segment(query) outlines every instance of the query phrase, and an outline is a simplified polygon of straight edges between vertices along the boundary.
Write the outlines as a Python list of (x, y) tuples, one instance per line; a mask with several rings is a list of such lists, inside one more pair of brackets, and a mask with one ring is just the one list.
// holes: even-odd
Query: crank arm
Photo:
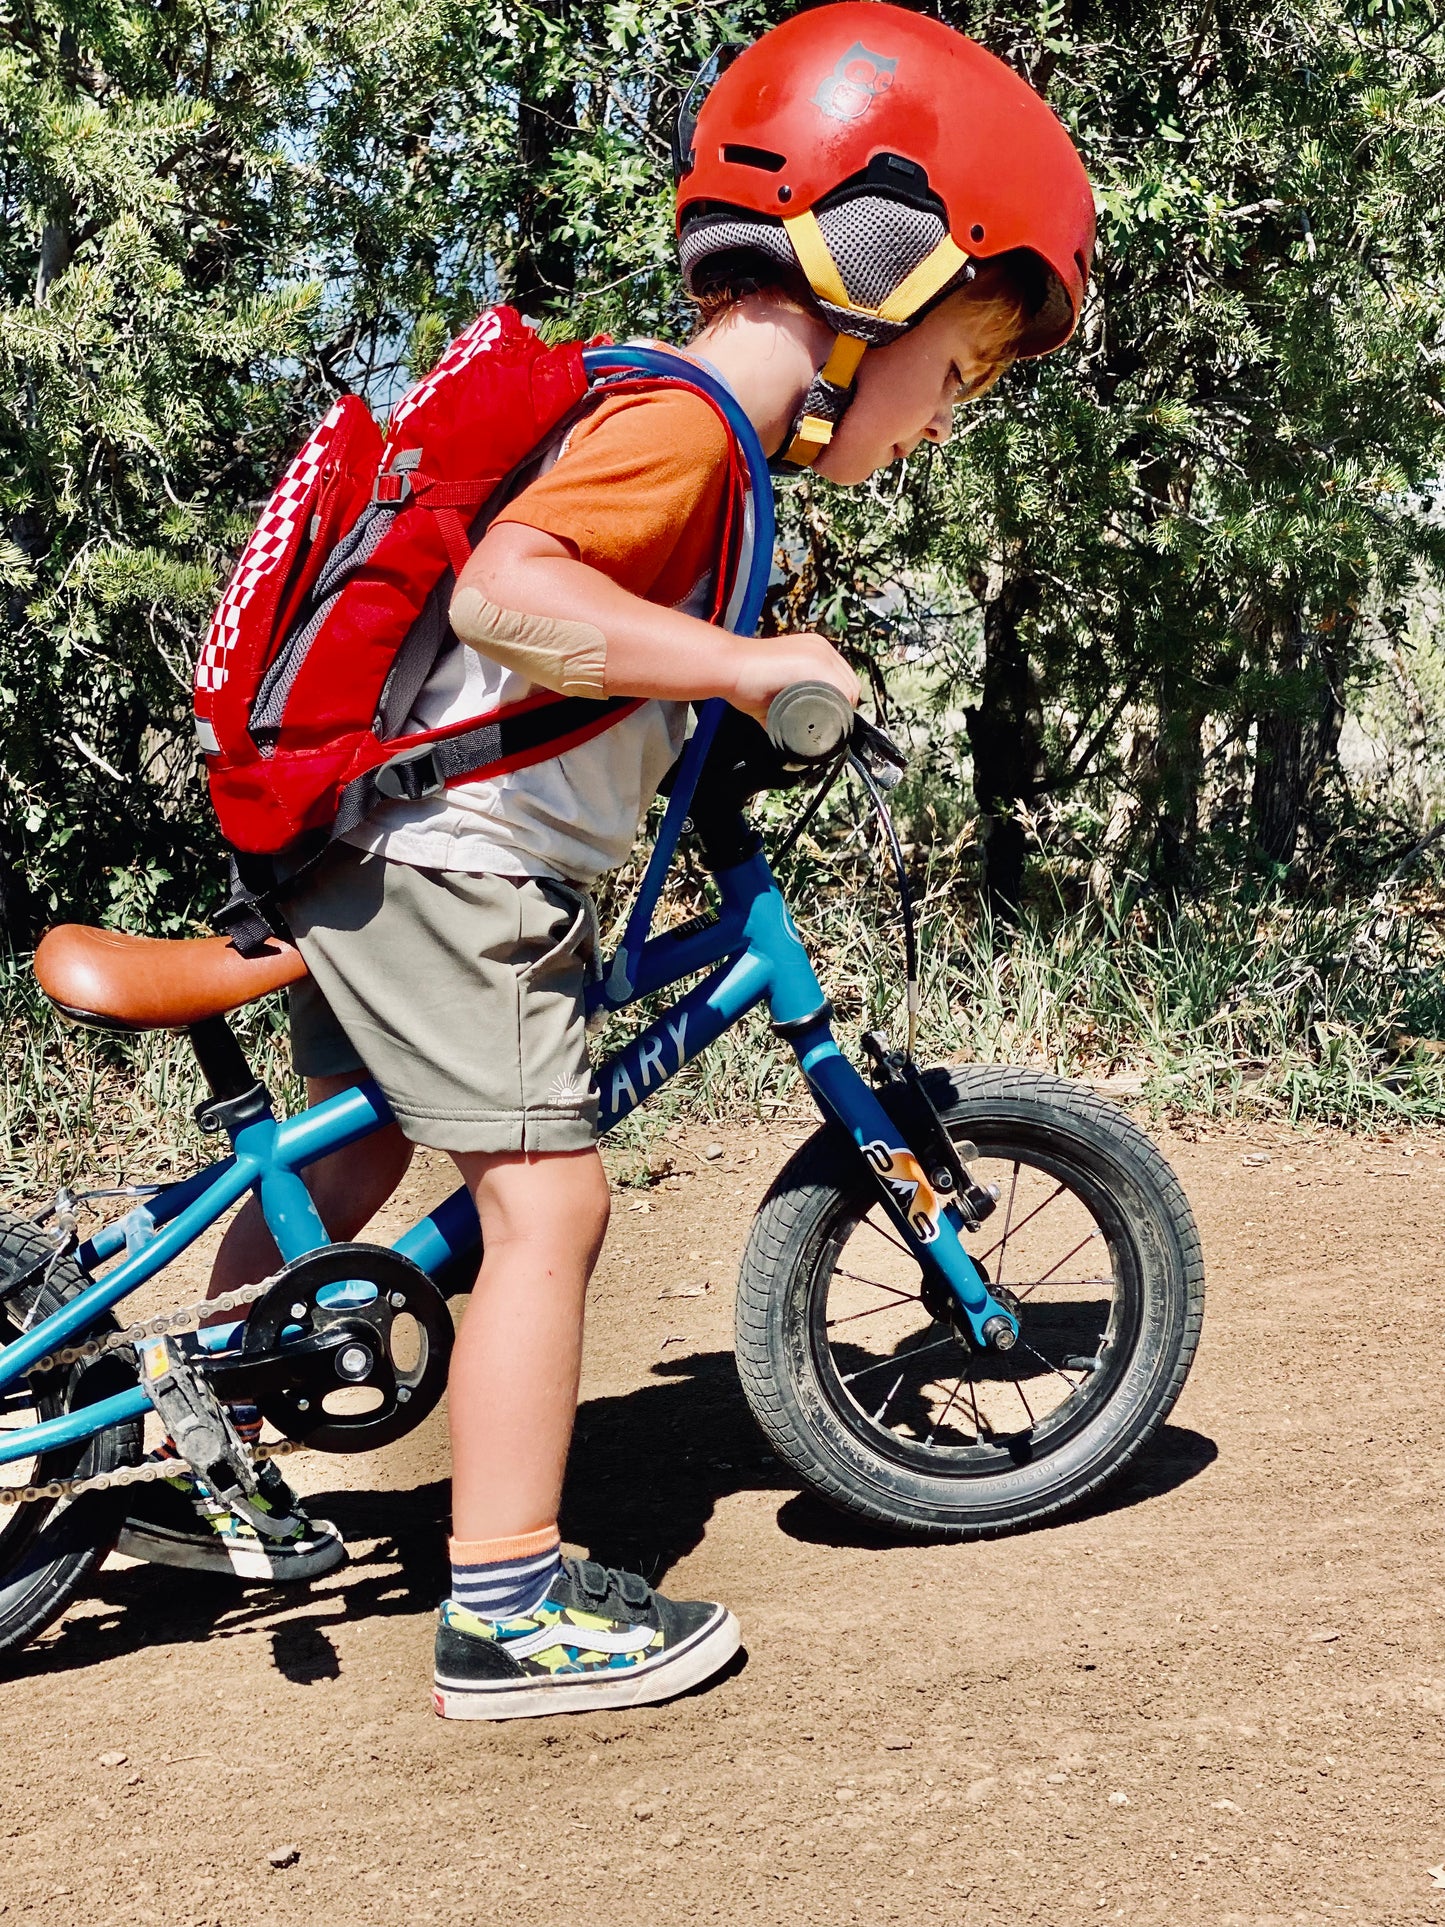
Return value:
[(195, 1368), (220, 1397), (229, 1400), (257, 1402), (268, 1390), (302, 1388), (319, 1396), (345, 1382), (336, 1371), (335, 1354), (356, 1341), (356, 1334), (342, 1326), (333, 1326), (278, 1349), (256, 1355), (196, 1353)]

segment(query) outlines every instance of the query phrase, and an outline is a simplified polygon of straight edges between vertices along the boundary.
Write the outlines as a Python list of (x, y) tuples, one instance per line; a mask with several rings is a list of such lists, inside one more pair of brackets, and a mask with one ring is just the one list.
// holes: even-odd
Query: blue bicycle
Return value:
[[(774, 1180), (748, 1237), (738, 1286), (736, 1348), (743, 1393), (775, 1452), (807, 1486), (837, 1506), (900, 1532), (953, 1540), (995, 1534), (1053, 1518), (1116, 1479), (1144, 1448), (1178, 1397), (1197, 1345), (1204, 1297), (1200, 1241), (1179, 1183), (1144, 1131), (1086, 1089), (1049, 1075), (998, 1067), (919, 1070), (912, 1053), (918, 967), (905, 872), (894, 838), (910, 987), (906, 1047), (868, 1037), (866, 1077), (837, 1046), (828, 1001), (745, 808), (758, 793), (855, 769), (888, 825), (884, 789), (903, 767), (896, 748), (823, 685), (800, 685), (777, 698), (765, 729), (716, 702), (704, 705), (672, 781), (667, 810), (620, 947), (588, 994), (595, 1012), (619, 1011), (692, 978), (699, 980), (595, 1071), (605, 1132), (758, 1005), (795, 1056), (823, 1122)], [(143, 1460), (143, 1420), (154, 1410), (190, 1467), (230, 1503), (248, 1508), (277, 1450), (374, 1450), (416, 1427), (444, 1394), (453, 1327), (447, 1299), (471, 1288), (480, 1259), (479, 1223), (461, 1188), (390, 1246), (331, 1242), (303, 1180), (306, 1167), (391, 1122), (383, 1094), (368, 1082), (279, 1120), (225, 1014), (305, 974), (289, 944), (245, 959), (219, 937), (169, 942), (68, 925), (42, 943), (35, 964), (45, 992), (77, 1022), (187, 1030), (209, 1092), (197, 1117), (230, 1151), (191, 1177), (126, 1198), (129, 1209), (82, 1241), (69, 1192), (38, 1220), (0, 1213), (0, 1651), (30, 1640), (63, 1610), (116, 1540), (127, 1485), (177, 1468)], [(249, 1194), (257, 1195), (282, 1263), (247, 1291), (120, 1328), (116, 1309)], [(657, 903), (684, 833), (710, 875), (715, 907), (687, 924), (652, 935)], [(772, 552), (770, 503), (754, 489), (755, 557), (736, 627), (755, 625)], [(254, 1400), (276, 1437), (253, 1454), (231, 1426), (228, 1400)], [(765, 472), (751, 429), (735, 420), (755, 479)], [(672, 360), (629, 349), (631, 366)]]

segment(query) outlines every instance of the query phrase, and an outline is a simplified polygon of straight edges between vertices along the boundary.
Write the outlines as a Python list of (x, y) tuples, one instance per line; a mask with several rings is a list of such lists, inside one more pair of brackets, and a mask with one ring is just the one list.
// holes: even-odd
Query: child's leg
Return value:
[(640, 1576), (561, 1557), (556, 1519), (578, 1391), (585, 1292), (606, 1228), (609, 1196), (599, 1156), (590, 1150), (544, 1154), (454, 1154), (473, 1191), (482, 1223), (484, 1256), (453, 1359), (450, 1389), (454, 1525), (451, 1596), (442, 1605), (436, 1645), (435, 1706), (445, 1718), (499, 1719), (651, 1703), (672, 1697), (711, 1677), (734, 1655), (741, 1636), (734, 1616), (714, 1602), (677, 1602), (656, 1594)]
[(566, 1153), (456, 1154), (456, 1160), (475, 1198), (483, 1232), (483, 1263), (464, 1315), (451, 1369), (449, 1405), (453, 1461), (454, 1537), (463, 1542), (505, 1541), (555, 1525), (577, 1400), (585, 1292), (608, 1225), (609, 1199), (606, 1177), (595, 1149)]

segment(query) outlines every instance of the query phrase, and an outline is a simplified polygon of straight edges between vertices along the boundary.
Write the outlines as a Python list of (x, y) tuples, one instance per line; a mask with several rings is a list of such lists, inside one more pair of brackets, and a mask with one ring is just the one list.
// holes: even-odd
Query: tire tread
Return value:
[(1182, 1391), (1198, 1345), (1203, 1320), (1204, 1262), (1198, 1229), (1178, 1176), (1149, 1136), (1119, 1108), (1088, 1088), (1051, 1073), (1011, 1067), (969, 1066), (928, 1075), (946, 1075), (952, 1094), (939, 1108), (967, 1113), (969, 1103), (1016, 1104), (1034, 1112), (1042, 1105), (1065, 1115), (1111, 1146), (1119, 1162), (1133, 1167), (1138, 1182), (1151, 1188), (1173, 1230), (1186, 1302), (1180, 1336), (1166, 1381), (1154, 1393), (1146, 1416), (1105, 1467), (1056, 1499), (1030, 1508), (1026, 1519), (932, 1524), (906, 1517), (841, 1479), (779, 1393), (769, 1340), (769, 1314), (779, 1283), (800, 1256), (805, 1225), (816, 1215), (819, 1190), (838, 1188), (840, 1144), (826, 1125), (797, 1150), (778, 1175), (760, 1207), (743, 1256), (737, 1301), (735, 1337), (738, 1369), (748, 1403), (774, 1450), (822, 1497), (850, 1514), (927, 1539), (955, 1541), (995, 1538), (1072, 1513), (1124, 1475), (1163, 1424)]

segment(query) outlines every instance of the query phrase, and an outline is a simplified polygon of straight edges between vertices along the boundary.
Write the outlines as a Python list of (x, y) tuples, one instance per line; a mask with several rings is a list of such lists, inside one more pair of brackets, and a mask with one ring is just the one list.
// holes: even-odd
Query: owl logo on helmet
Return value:
[(821, 82), (812, 102), (825, 114), (839, 121), (851, 121), (862, 117), (877, 95), (886, 91), (892, 84), (898, 60), (875, 53), (858, 41), (838, 61), (834, 69)]

